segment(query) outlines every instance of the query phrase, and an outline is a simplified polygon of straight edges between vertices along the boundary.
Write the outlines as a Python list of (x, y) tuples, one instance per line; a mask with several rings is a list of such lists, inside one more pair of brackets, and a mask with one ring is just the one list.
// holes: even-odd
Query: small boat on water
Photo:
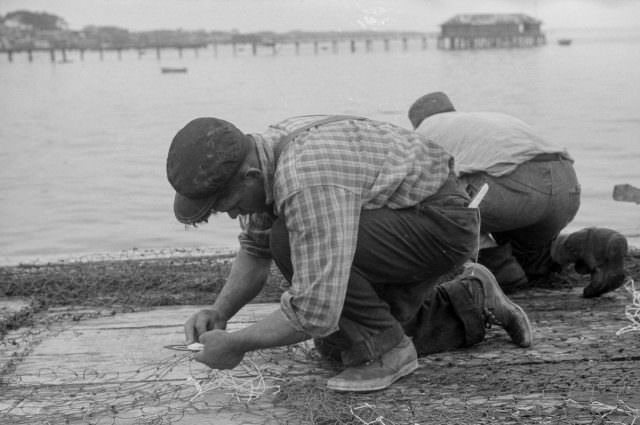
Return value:
[(161, 71), (163, 74), (168, 73), (185, 73), (187, 72), (187, 68), (185, 67), (163, 67), (162, 66)]
[(558, 39), (558, 44), (562, 46), (566, 46), (571, 45), (572, 41), (572, 39), (566, 38), (560, 38), (562, 39)]

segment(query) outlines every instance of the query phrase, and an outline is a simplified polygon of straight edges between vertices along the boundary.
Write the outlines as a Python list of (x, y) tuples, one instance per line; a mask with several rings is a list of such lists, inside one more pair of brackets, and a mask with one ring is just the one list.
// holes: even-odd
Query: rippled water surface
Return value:
[[(124, 53), (122, 59), (108, 52), (102, 62), (96, 53), (86, 53), (83, 61), (75, 52), (68, 53), (69, 63), (51, 63), (46, 53), (31, 62), (19, 55), (11, 62), (0, 56), (0, 257), (4, 263), (28, 259), (128, 250), (236, 246), (237, 223), (221, 215), (197, 229), (186, 229), (174, 220), (172, 209), (173, 192), (165, 177), (165, 157), (171, 138), (188, 120), (200, 116), (215, 116), (230, 120), (246, 132), (258, 132), (274, 122), (293, 115), (315, 113), (355, 113), (409, 127), (406, 110), (416, 97), (433, 90), (447, 91), (459, 110), (490, 110), (511, 113), (534, 125), (549, 140), (567, 148), (576, 160), (576, 168), (583, 187), (582, 206), (570, 229), (593, 225), (612, 227), (626, 234), (636, 246), (640, 240), (640, 205), (612, 201), (613, 185), (627, 183), (640, 187), (640, 33), (610, 31), (570, 33), (575, 42), (569, 47), (558, 46), (550, 33), (548, 45), (539, 48), (448, 52), (429, 47), (424, 51), (418, 39), (405, 52), (398, 43), (386, 51), (375, 43), (372, 51), (351, 53), (345, 43), (336, 55), (327, 47), (314, 54), (312, 46), (303, 45), (299, 55), (286, 46), (274, 56), (270, 48), (252, 55), (250, 49), (233, 56), (230, 51), (184, 51), (181, 59), (176, 52), (164, 52), (160, 62), (152, 51), (141, 58), (134, 52)], [(186, 74), (161, 74), (161, 66), (188, 67)]]

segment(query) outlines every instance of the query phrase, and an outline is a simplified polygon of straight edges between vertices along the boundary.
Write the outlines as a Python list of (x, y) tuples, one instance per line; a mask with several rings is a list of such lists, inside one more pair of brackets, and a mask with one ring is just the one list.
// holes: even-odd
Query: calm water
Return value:
[[(208, 224), (188, 231), (172, 217), (173, 192), (165, 177), (165, 157), (171, 138), (187, 121), (198, 116), (215, 116), (230, 120), (247, 132), (256, 132), (288, 116), (315, 113), (352, 113), (409, 126), (405, 111), (415, 98), (429, 91), (442, 90), (448, 92), (459, 110), (491, 110), (512, 113), (536, 127), (549, 140), (568, 149), (576, 160), (576, 168), (583, 187), (582, 207), (569, 230), (591, 225), (609, 226), (626, 234), (635, 246), (640, 245), (640, 205), (612, 201), (613, 186), (624, 182), (640, 187), (640, 32), (558, 32), (557, 37), (573, 36), (574, 44), (564, 48), (555, 43), (556, 34), (549, 34), (549, 45), (534, 49), (446, 52), (432, 46), (423, 51), (417, 39), (405, 52), (396, 44), (387, 53), (376, 43), (372, 52), (349, 53), (346, 43), (336, 55), (324, 47), (316, 56), (311, 45), (303, 46), (299, 56), (287, 47), (274, 57), (268, 48), (255, 57), (245, 50), (235, 57), (228, 51), (184, 52), (182, 59), (174, 52), (165, 52), (159, 63), (152, 51), (140, 59), (134, 53), (125, 53), (121, 60), (109, 52), (101, 62), (96, 53), (87, 53), (82, 62), (75, 52), (69, 55), (71, 63), (51, 64), (48, 55), (37, 56), (32, 64), (20, 55), (10, 64), (5, 56), (0, 58), (0, 262), (7, 263), (69, 255), (130, 250), (208, 247), (223, 248), (236, 247), (237, 224), (226, 217), (217, 217)], [(160, 66), (187, 66), (187, 74), (162, 75)]]

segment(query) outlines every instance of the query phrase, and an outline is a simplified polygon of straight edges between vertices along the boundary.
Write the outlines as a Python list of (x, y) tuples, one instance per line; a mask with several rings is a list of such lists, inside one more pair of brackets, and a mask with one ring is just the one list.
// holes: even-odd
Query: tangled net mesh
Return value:
[[(48, 382), (63, 381), (57, 384), (34, 384), (15, 377), (13, 381), (3, 383), (3, 396), (12, 403), (0, 408), (0, 414), (13, 424), (52, 423), (67, 423), (77, 420), (92, 424), (114, 423), (135, 418), (141, 423), (169, 423), (183, 415), (183, 410), (175, 409), (175, 403), (188, 402), (192, 395), (193, 389), (182, 382), (174, 382), (163, 379), (178, 364), (189, 360), (187, 355), (180, 355), (161, 360), (157, 365), (143, 367), (134, 371), (109, 373), (88, 369), (81, 371), (58, 369), (42, 369), (37, 371), (34, 376), (37, 381)], [(160, 403), (166, 404), (164, 413), (156, 411)]]
[[(0, 383), (0, 422), (21, 425), (42, 423), (61, 424), (79, 421), (88, 424), (117, 424), (124, 423), (147, 424), (168, 424), (178, 422), (189, 411), (205, 411), (228, 406), (234, 402), (244, 404), (254, 401), (266, 394), (278, 394), (280, 378), (272, 374), (253, 359), (246, 359), (235, 369), (227, 371), (213, 370), (195, 366), (192, 353), (173, 354), (151, 364), (125, 372), (104, 372), (89, 368), (80, 371), (61, 368), (39, 370), (30, 376), (5, 378)], [(204, 396), (214, 391), (227, 397), (216, 399), (221, 405), (215, 406)]]
[[(269, 351), (251, 353), (241, 365), (231, 371), (206, 370), (194, 361), (190, 353), (175, 353), (127, 371), (102, 371), (90, 366), (77, 369), (40, 369), (25, 377), (0, 377), (0, 424), (57, 424), (72, 423), (95, 424), (176, 424), (193, 412), (223, 412), (262, 409), (265, 399), (269, 401), (269, 408), (283, 406), (297, 415), (288, 423), (339, 424), (353, 425), (410, 423), (406, 418), (413, 418), (412, 413), (389, 408), (391, 401), (374, 397), (357, 397), (327, 392), (322, 382), (315, 382), (304, 375), (283, 373), (283, 368), (273, 367), (272, 363), (288, 358), (291, 362), (311, 364), (311, 369), (318, 369), (317, 354), (305, 346), (295, 346), (277, 354)], [(145, 267), (158, 266), (150, 271), (133, 265), (128, 269), (115, 268), (118, 279), (111, 279), (109, 264), (91, 267), (91, 272), (100, 277), (95, 286), (87, 290), (88, 294), (98, 292), (105, 280), (120, 282), (119, 276), (127, 274), (128, 278), (161, 284), (172, 280), (173, 275), (163, 268), (150, 262)], [(640, 410), (620, 401), (615, 404), (605, 404), (594, 401), (580, 404), (584, 410), (608, 420), (600, 423), (632, 423), (640, 425)], [(640, 331), (640, 286), (629, 277), (623, 286), (632, 298), (625, 308), (625, 316), (631, 323), (618, 331), (618, 335)], [(19, 282), (42, 282), (42, 288), (50, 288), (51, 275), (35, 269), (18, 269), (23, 274), (29, 276)], [(441, 424), (457, 414), (473, 423), (475, 411), (467, 410), (461, 413), (445, 409), (430, 412), (431, 416), (443, 415)], [(124, 295), (117, 300), (138, 299), (127, 282), (118, 284)], [(69, 281), (66, 269), (59, 281), (60, 286)], [(194, 283), (194, 298), (201, 297), (200, 287)], [(210, 273), (210, 264), (203, 260), (202, 272)], [(614, 422), (614, 416), (625, 414), (625, 422)], [(184, 264), (192, 270), (195, 260), (191, 258)], [(47, 279), (34, 279), (33, 274), (46, 275)], [(68, 293), (77, 296), (77, 291), (69, 285)], [(165, 294), (164, 290), (154, 286), (154, 292)], [(57, 285), (49, 293), (59, 294)], [(105, 304), (113, 303), (113, 298), (105, 298)], [(182, 264), (175, 259), (172, 268)], [(398, 402), (401, 408), (407, 407)]]
[(78, 423), (96, 425), (138, 424), (143, 425), (175, 424), (193, 414), (206, 414), (208, 418), (213, 418), (212, 414), (224, 413), (237, 418), (241, 424), (247, 417), (252, 418), (251, 423), (278, 423), (286, 417), (290, 423), (369, 425), (390, 425), (395, 424), (389, 411), (362, 400), (346, 397), (328, 391), (322, 380), (315, 377), (308, 379), (309, 371), (328, 366), (309, 342), (292, 346), (249, 353), (238, 367), (228, 371), (213, 370), (195, 362), (193, 352), (176, 352), (137, 368), (126, 371), (102, 371), (90, 366), (80, 370), (57, 368), (43, 368), (29, 375), (0, 377), (0, 423), (21, 425)]
[(640, 285), (636, 285), (635, 281), (630, 276), (625, 283), (624, 287), (631, 296), (631, 303), (625, 307), (625, 317), (632, 323), (624, 327), (617, 331), (615, 335), (621, 335), (630, 332), (640, 332)]

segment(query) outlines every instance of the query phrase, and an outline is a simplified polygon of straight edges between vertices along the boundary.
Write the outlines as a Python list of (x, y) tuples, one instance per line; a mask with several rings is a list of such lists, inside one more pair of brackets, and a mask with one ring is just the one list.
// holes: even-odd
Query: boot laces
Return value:
[(486, 330), (491, 328), (493, 324), (503, 327), (504, 327), (503, 323), (496, 317), (492, 310), (492, 309), (484, 307), (483, 311), (485, 318), (485, 326)]

